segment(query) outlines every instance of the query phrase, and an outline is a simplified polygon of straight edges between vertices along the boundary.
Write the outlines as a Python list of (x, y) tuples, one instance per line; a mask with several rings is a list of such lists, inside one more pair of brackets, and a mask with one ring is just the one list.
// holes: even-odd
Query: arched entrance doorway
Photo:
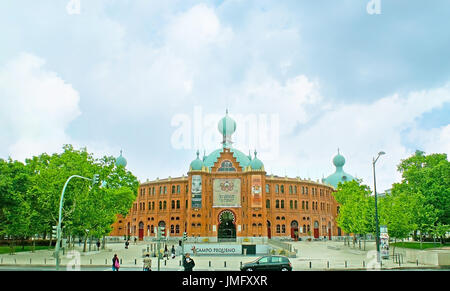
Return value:
[(319, 238), (319, 223), (316, 221), (314, 221), (314, 238), (317, 238), (315, 239)]
[(295, 239), (293, 240), (298, 240), (298, 222), (294, 220), (293, 222), (292, 220), (290, 227), (291, 225), (291, 238)]
[(142, 241), (144, 236), (144, 224), (141, 220), (141, 222), (139, 222), (139, 226), (138, 237), (140, 241)]
[(235, 217), (234, 213), (230, 210), (225, 210), (220, 213), (219, 214), (218, 218), (219, 222), (218, 233), (218, 242), (232, 241), (236, 241), (236, 232)]

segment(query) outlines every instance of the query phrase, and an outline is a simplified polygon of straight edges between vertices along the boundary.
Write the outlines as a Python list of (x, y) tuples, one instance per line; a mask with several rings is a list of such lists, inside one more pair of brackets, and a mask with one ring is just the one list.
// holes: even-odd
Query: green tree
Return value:
[(421, 233), (420, 238), (421, 243), (424, 234), (432, 234), (438, 225), (444, 226), (450, 224), (450, 163), (447, 158), (447, 154), (434, 154), (426, 155), (421, 151), (417, 151), (414, 155), (404, 160), (397, 166), (402, 175), (402, 181), (394, 185), (394, 189), (404, 193), (416, 200), (416, 207), (412, 209), (416, 229)]
[(375, 232), (374, 205), (374, 198), (370, 196), (371, 192), (370, 189), (367, 185), (361, 184), (361, 181), (354, 180), (343, 183), (339, 183), (337, 191), (333, 194), (336, 200), (341, 205), (337, 219), (337, 223), (341, 229), (348, 233), (359, 234), (364, 236), (364, 250), (365, 248), (365, 240), (366, 234)]

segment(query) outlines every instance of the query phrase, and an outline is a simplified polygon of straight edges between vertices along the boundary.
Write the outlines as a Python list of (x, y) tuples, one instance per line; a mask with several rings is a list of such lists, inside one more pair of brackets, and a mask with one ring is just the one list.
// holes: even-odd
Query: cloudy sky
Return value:
[(97, 156), (108, 155), (118, 156), (121, 149), (128, 162), (128, 168), (142, 180), (185, 175), (197, 149), (208, 153), (219, 147), (221, 139), (217, 131), (218, 118), (223, 117), (226, 107), (238, 125), (233, 139), (237, 148), (246, 153), (256, 148), (267, 172), (274, 175), (319, 179), (334, 173), (332, 159), (339, 149), (346, 159), (344, 170), (373, 187), (372, 159), (381, 149), (387, 153), (377, 163), (377, 188), (383, 190), (401, 178), (395, 167), (417, 149), (430, 153), (450, 153), (450, 3), (446, 0), (429, 2), (400, 0), (380, 0), (381, 14), (367, 13), (368, 0), (312, 1), (217, 0), (213, 1), (76, 0), (0, 1), (0, 157), (21, 160), (36, 154), (60, 152), (63, 144), (70, 143), (78, 147), (86, 147)]

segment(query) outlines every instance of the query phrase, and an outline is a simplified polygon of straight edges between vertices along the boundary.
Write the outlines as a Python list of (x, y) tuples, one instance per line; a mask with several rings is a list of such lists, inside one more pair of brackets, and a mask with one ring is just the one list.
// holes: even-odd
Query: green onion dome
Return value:
[(226, 116), (221, 119), (218, 124), (218, 129), (220, 133), (224, 136), (230, 136), (235, 132), (236, 128), (236, 123), (233, 119), (228, 116), (228, 109), (226, 112)]
[(197, 158), (193, 161), (191, 162), (190, 167), (191, 170), (198, 171), (202, 170), (203, 166), (203, 161), (199, 159), (199, 152), (197, 149)]
[(264, 165), (263, 165), (262, 161), (257, 158), (257, 154), (256, 149), (254, 153), (255, 155), (254, 159), (252, 159), (250, 163), (250, 168), (251, 166), (252, 170), (263, 170)]
[(116, 160), (115, 164), (118, 168), (118, 166), (126, 167), (127, 163), (127, 161), (122, 155), (122, 149), (120, 152), (120, 156), (116, 158)]

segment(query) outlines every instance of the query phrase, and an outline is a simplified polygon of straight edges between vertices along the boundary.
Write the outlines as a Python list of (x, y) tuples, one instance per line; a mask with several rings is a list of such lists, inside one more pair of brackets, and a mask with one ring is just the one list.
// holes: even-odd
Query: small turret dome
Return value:
[(257, 158), (257, 154), (256, 149), (254, 153), (255, 155), (255, 156), (253, 160), (251, 160), (250, 165), (250, 166), (252, 169), (253, 170), (262, 170), (264, 166), (262, 162), (262, 161)]
[(343, 167), (345, 164), (345, 160), (344, 156), (340, 155), (339, 151), (338, 149), (338, 153), (333, 159), (333, 164), (337, 167)]
[(197, 149), (197, 158), (193, 161), (191, 162), (190, 166), (191, 170), (197, 171), (202, 170), (203, 166), (203, 161), (199, 159), (199, 152)]
[(117, 166), (121, 166), (126, 167), (127, 163), (127, 161), (122, 155), (122, 149), (120, 152), (120, 156), (116, 158), (116, 160), (115, 165)]

